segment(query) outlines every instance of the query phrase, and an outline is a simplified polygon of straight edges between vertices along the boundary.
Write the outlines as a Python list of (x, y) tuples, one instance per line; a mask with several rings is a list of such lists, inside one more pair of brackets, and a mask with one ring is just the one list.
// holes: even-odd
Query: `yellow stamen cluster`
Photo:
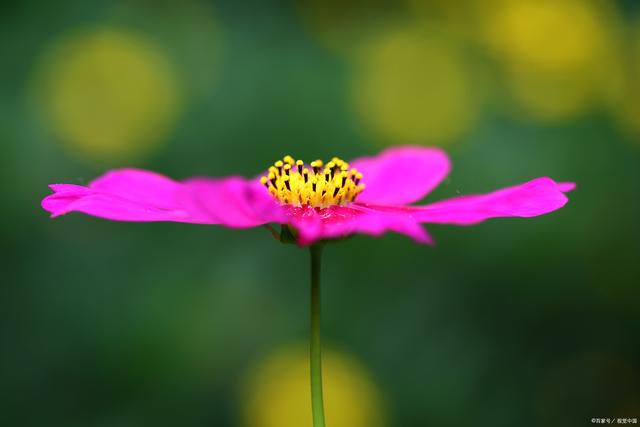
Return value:
[(321, 160), (312, 161), (308, 166), (301, 160), (296, 160), (288, 155), (277, 161), (269, 168), (267, 176), (263, 176), (260, 181), (268, 190), (271, 195), (281, 203), (297, 206), (307, 205), (316, 208), (324, 208), (334, 205), (343, 205), (353, 202), (357, 196), (366, 187), (361, 183), (362, 175), (356, 169), (350, 168), (348, 163), (336, 157), (324, 165)]

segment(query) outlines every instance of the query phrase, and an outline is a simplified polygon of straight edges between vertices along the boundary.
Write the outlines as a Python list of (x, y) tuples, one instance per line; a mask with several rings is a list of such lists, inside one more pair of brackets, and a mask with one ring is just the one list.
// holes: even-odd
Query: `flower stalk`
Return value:
[(310, 375), (313, 427), (325, 427), (322, 379), (321, 352), (321, 297), (320, 293), (321, 271), (321, 261), (323, 242), (310, 246), (311, 264), (311, 299), (310, 322), (311, 327), (310, 340)]

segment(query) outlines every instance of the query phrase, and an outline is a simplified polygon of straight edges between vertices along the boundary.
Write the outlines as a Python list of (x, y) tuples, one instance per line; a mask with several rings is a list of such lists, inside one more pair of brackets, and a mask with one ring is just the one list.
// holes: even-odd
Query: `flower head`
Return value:
[(388, 149), (377, 156), (357, 159), (349, 164), (336, 157), (325, 164), (319, 159), (308, 164), (288, 156), (277, 162), (261, 177), (249, 179), (238, 177), (212, 178), (193, 178), (178, 182), (153, 172), (135, 169), (124, 169), (111, 171), (87, 185), (55, 184), (49, 187), (55, 192), (42, 200), (42, 206), (54, 217), (74, 211), (112, 220), (125, 221), (168, 221), (205, 224), (216, 224), (234, 228), (245, 228), (277, 223), (289, 226), (295, 230), (299, 245), (309, 245), (320, 240), (342, 238), (357, 232), (377, 236), (389, 231), (405, 234), (421, 243), (430, 243), (431, 239), (421, 224), (426, 223), (441, 223), (471, 225), (494, 217), (532, 217), (548, 213), (564, 206), (568, 200), (565, 194), (576, 186), (572, 183), (558, 183), (547, 177), (538, 178), (522, 184), (482, 195), (468, 195), (421, 206), (409, 205), (425, 196), (447, 176), (450, 170), (450, 163), (445, 153), (439, 149), (408, 146)]

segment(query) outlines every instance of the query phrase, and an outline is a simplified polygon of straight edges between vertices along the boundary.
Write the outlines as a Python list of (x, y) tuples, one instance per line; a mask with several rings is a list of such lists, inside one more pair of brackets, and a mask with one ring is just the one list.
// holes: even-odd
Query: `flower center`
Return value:
[(302, 160), (296, 160), (288, 155), (281, 160), (276, 161), (274, 165), (269, 168), (267, 176), (261, 177), (260, 181), (268, 190), (271, 195), (281, 203), (296, 206), (307, 205), (316, 208), (324, 208), (334, 205), (343, 205), (353, 202), (361, 191), (366, 187), (361, 183), (362, 175), (356, 169), (350, 168), (348, 163), (336, 157), (324, 165), (321, 160), (312, 161), (307, 167)]

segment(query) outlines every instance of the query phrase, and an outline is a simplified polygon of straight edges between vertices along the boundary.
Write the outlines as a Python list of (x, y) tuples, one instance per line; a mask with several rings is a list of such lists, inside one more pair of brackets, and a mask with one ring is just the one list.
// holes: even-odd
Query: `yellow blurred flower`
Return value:
[(355, 109), (366, 125), (381, 137), (384, 142), (392, 144), (416, 143), (425, 145), (450, 143), (464, 134), (475, 121), (478, 113), (475, 92), (469, 70), (462, 55), (453, 44), (442, 39), (413, 29), (407, 29), (386, 33), (374, 39), (364, 50), (356, 62), (351, 94)]
[[(248, 377), (243, 398), (243, 408), (244, 426), (249, 427), (312, 427), (309, 380), (309, 364), (307, 347), (292, 347), (277, 352), (262, 362)], [(323, 371), (325, 412), (328, 425), (332, 427), (380, 427), (385, 425), (383, 403), (379, 392), (362, 366), (353, 358), (343, 354), (324, 350), (323, 355)]]
[(539, 72), (553, 74), (579, 71), (593, 64), (605, 47), (605, 30), (597, 11), (589, 1), (577, 0), (505, 0), (500, 2), (495, 12), (488, 22), (488, 31), (489, 41), (506, 56), (507, 60), (535, 70)]
[(131, 33), (110, 28), (95, 28), (75, 31), (56, 40), (43, 55), (36, 71), (36, 96), (49, 124), (59, 140), (72, 150), (93, 159), (111, 163), (127, 160), (149, 152), (165, 140), (177, 121), (181, 102), (181, 88), (170, 63), (160, 50), (149, 42)]
[(615, 64), (617, 21), (614, 7), (606, 2), (586, 0), (494, 0), (488, 4), (480, 18), (483, 22), (484, 38), (506, 73), (506, 85), (526, 116), (536, 119), (551, 120), (572, 118), (589, 110), (612, 90), (610, 85), (617, 84), (610, 75)]

